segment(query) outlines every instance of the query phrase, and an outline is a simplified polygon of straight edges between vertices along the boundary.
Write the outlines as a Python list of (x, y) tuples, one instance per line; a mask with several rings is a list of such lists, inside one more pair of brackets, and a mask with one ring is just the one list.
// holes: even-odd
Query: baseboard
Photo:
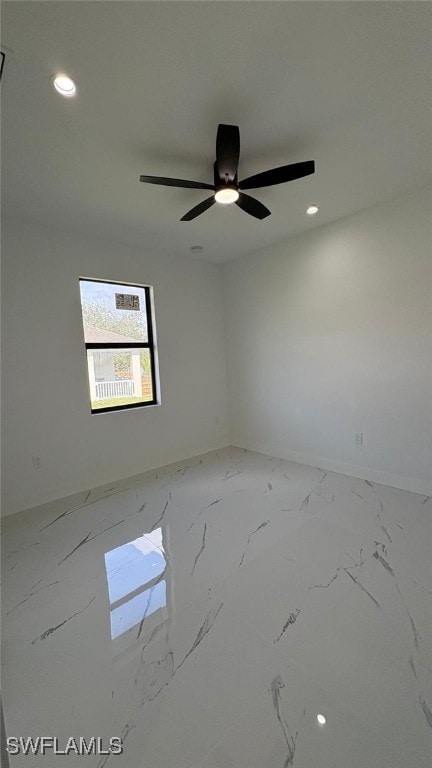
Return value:
[[(192, 459), (212, 451), (220, 450), (230, 445), (264, 454), (281, 458), (310, 466), (317, 467), (345, 475), (415, 493), (424, 496), (432, 496), (432, 484), (424, 480), (353, 464), (326, 459), (325, 457), (300, 453), (275, 445), (236, 438), (229, 440), (227, 438), (206, 446), (203, 450), (199, 448), (187, 456), (173, 457), (163, 465), (147, 466), (138, 474), (143, 474), (175, 464)], [(44, 494), (40, 494), (36, 497), (19, 499), (2, 511), (2, 518), (91, 489), (101, 488), (106, 484), (122, 481), (139, 473), (131, 474), (94, 480), (90, 487), (83, 487), (85, 483), (73, 483), (48, 489)]]
[(204, 448), (198, 447), (187, 455), (168, 457), (164, 464), (149, 465), (143, 466), (141, 471), (125, 475), (96, 478), (90, 482), (79, 482), (50, 487), (44, 492), (29, 498), (24, 497), (8, 504), (5, 501), (2, 505), (2, 519), (18, 513), (86, 491), (100, 489), (109, 484), (122, 481), (140, 474), (144, 474), (190, 460), (210, 452), (222, 449), (231, 445), (227, 437), (209, 444)]
[(315, 467), (345, 475), (415, 493), (424, 496), (432, 496), (432, 483), (422, 479), (348, 463), (326, 459), (325, 457), (301, 453), (287, 449), (281, 446), (245, 440), (240, 438), (232, 438), (231, 445), (237, 447)]

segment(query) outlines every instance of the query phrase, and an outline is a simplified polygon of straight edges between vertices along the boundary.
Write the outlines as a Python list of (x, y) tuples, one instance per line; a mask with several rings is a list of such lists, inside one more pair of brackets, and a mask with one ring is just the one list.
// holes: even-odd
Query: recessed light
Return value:
[(63, 73), (53, 75), (51, 79), (55, 89), (64, 97), (69, 98), (75, 96), (77, 91), (76, 85), (70, 77)]
[(230, 187), (225, 187), (227, 188), (218, 189), (215, 194), (215, 198), (217, 202), (225, 205), (233, 203), (239, 199), (239, 195), (238, 191), (234, 188)]
[(322, 714), (318, 714), (317, 716), (317, 720), (318, 722), (321, 726), (325, 725), (326, 721), (326, 719)]
[(314, 205), (312, 205), (307, 208), (307, 214), (311, 216), (316, 214), (319, 210), (318, 206)]

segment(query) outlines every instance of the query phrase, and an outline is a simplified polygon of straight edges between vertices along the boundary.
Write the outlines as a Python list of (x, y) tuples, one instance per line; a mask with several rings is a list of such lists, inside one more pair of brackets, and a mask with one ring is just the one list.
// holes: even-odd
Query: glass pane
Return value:
[(148, 338), (145, 293), (144, 288), (110, 283), (80, 280), (80, 286), (85, 342), (90, 343), (102, 343), (136, 341), (147, 342)]
[(93, 410), (103, 408), (150, 402), (154, 399), (152, 386), (150, 352), (148, 348), (123, 348), (121, 349), (87, 349), (87, 357), (91, 404)]

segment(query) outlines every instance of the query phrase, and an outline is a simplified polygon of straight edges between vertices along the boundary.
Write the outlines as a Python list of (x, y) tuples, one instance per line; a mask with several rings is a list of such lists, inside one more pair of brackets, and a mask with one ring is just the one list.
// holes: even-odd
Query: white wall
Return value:
[[(15, 221), (3, 221), (3, 389), (3, 514), (9, 513), (226, 445), (228, 440), (225, 356), (222, 305), (221, 267), (186, 257), (163, 257), (103, 240), (91, 239)], [(80, 304), (78, 276), (93, 277), (153, 285), (154, 291), (162, 402), (160, 406), (101, 414), (90, 414), (87, 372)], [(32, 468), (32, 455), (41, 457), (42, 465), (37, 471)]]
[[(426, 494), (432, 493), (431, 472), (432, 461), (431, 292), (431, 191), (423, 190), (324, 227), (223, 267), (224, 273), (230, 413), (233, 444)], [(364, 445), (354, 445), (354, 434), (364, 432)]]
[[(3, 494), (5, 514), (219, 447), (229, 443), (221, 283), (221, 267), (185, 257), (163, 257), (125, 246), (14, 221), (3, 221)], [(432, 461), (431, 290), (431, 193), (423, 190), (223, 266), (225, 320), (232, 443), (419, 492), (432, 493), (430, 474)], [(105, 414), (90, 414), (78, 284), (79, 275), (154, 285), (162, 396), (162, 406)], [(364, 432), (364, 446), (354, 446), (354, 433)], [(40, 470), (32, 469), (33, 454), (42, 458)]]

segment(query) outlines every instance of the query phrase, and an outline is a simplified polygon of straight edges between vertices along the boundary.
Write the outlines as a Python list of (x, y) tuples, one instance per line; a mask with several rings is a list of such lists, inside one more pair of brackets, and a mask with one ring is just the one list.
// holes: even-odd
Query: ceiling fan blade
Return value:
[(267, 208), (260, 202), (254, 198), (250, 196), (240, 192), (239, 198), (236, 202), (237, 207), (238, 206), (247, 213), (258, 219), (262, 220), (268, 216), (271, 215), (271, 211)]
[(214, 186), (206, 183), (172, 178), (141, 175), (139, 181), (152, 184), (186, 188), (203, 189), (214, 189)]
[(314, 161), (307, 161), (283, 166), (254, 175), (240, 182), (239, 189), (253, 189), (280, 184), (286, 182), (298, 179), (311, 174), (315, 173), (315, 165)]
[(179, 221), (189, 221), (195, 218), (206, 211), (209, 208), (216, 202), (214, 196), (211, 196), (193, 208), (184, 215)]
[(221, 180), (227, 182), (233, 182), (236, 177), (240, 151), (240, 136), (238, 126), (219, 124), (217, 132), (216, 145), (216, 160), (218, 173)]

